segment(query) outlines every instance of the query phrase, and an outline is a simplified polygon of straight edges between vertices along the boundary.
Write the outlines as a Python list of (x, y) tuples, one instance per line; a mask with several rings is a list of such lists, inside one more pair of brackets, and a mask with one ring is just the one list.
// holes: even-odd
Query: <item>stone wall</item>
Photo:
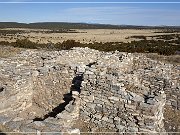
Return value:
[(164, 132), (163, 116), (165, 103), (172, 108), (178, 109), (179, 100), (174, 97), (178, 97), (179, 89), (179, 85), (178, 78), (179, 70), (177, 66), (166, 64), (153, 60), (149, 59), (142, 54), (134, 54), (117, 52), (101, 52), (87, 48), (75, 48), (71, 50), (56, 51), (30, 50), (23, 51), (15, 57), (0, 59), (0, 125), (4, 125), (13, 131), (34, 132), (58, 132), (79, 133), (80, 131), (71, 127), (78, 124), (78, 120), (81, 119), (89, 124), (91, 131), (102, 131), (106, 128), (106, 132), (151, 132), (153, 131)]
[(37, 75), (38, 74), (39, 74), (34, 80), (33, 95), (32, 99), (32, 103), (34, 106), (38, 106), (43, 109), (46, 110), (46, 113), (50, 111), (61, 103), (65, 102), (63, 100), (64, 94), (66, 94), (70, 92), (73, 79), (75, 75), (75, 74), (74, 70), (71, 70), (69, 66), (59, 65), (54, 65), (53, 67), (49, 68), (46, 69), (51, 71), (44, 71), (43, 72), (44, 68), (38, 69)]
[(68, 65), (61, 65), (63, 64), (53, 62), (49, 55), (45, 56), (36, 52), (30, 52), (22, 52), (18, 58), (16, 57), (9, 60), (3, 60), (2, 66), (3, 71), (1, 74), (2, 86), (4, 90), (1, 94), (2, 98), (0, 100), (2, 103), (1, 108), (1, 112), (8, 112), (9, 115), (20, 116), (25, 118), (32, 119), (36, 117), (41, 117), (49, 112), (54, 108), (65, 101), (63, 101), (64, 96), (63, 95), (70, 92), (73, 79), (75, 75), (75, 70), (70, 68)]
[[(153, 90), (144, 85), (153, 85), (151, 80), (145, 82), (140, 82), (141, 80), (137, 73), (139, 71), (132, 71), (133, 67), (132, 68), (133, 59), (129, 59), (133, 56), (130, 54), (123, 54), (121, 58), (120, 62), (116, 61), (116, 66), (111, 60), (111, 65), (107, 65), (106, 62), (109, 64), (105, 59), (97, 62), (97, 64), (87, 68), (84, 74), (84, 80), (82, 83), (81, 96), (81, 100), (80, 115), (87, 121), (95, 124), (95, 127), (109, 129), (110, 131), (129, 132), (149, 132), (156, 131), (160, 132), (164, 131), (163, 126), (163, 107), (165, 104), (166, 99), (165, 96), (164, 91), (161, 90), (159, 91), (160, 86), (157, 85), (157, 88)], [(154, 79), (150, 76), (146, 75), (149, 79)], [(117, 54), (110, 54), (115, 57)], [(163, 81), (158, 83), (163, 85)], [(117, 64), (120, 68), (116, 68)], [(142, 76), (146, 74), (140, 74)]]

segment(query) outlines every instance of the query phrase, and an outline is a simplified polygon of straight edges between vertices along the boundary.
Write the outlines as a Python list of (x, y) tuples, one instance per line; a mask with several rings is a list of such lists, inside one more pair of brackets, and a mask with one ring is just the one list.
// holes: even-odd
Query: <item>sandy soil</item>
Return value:
[[(55, 43), (62, 42), (66, 40), (71, 39), (78, 41), (87, 43), (98, 42), (127, 42), (135, 40), (139, 40), (140, 39), (135, 39), (133, 38), (127, 39), (128, 37), (133, 36), (151, 36), (160, 35), (175, 34), (173, 33), (153, 33), (161, 30), (159, 30), (154, 29), (154, 30), (143, 29), (145, 30), (127, 29), (118, 30), (116, 29), (77, 29), (75, 30), (79, 33), (45, 33), (42, 31), (48, 31), (43, 29), (36, 30), (38, 29), (26, 29), (22, 28), (20, 29), (14, 28), (10, 28), (12, 29), (5, 29), (8, 30), (21, 30), (28, 31), (28, 33), (17, 34), (17, 35), (0, 36), (0, 41), (5, 41), (14, 42), (18, 39), (28, 38), (30, 40), (34, 42), (41, 43), (48, 43), (50, 42)], [(39, 31), (38, 33), (34, 31)]]

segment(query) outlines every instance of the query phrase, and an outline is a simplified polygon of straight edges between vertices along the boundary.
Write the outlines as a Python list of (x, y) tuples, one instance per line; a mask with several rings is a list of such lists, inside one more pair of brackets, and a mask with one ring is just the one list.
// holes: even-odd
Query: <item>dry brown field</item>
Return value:
[[(0, 41), (3, 41), (14, 42), (18, 39), (22, 39), (27, 38), (31, 41), (38, 43), (55, 43), (62, 42), (68, 40), (74, 40), (83, 43), (103, 42), (129, 42), (135, 40), (140, 40), (137, 38), (129, 38), (127, 37), (136, 36), (152, 36), (163, 35), (178, 34), (176, 33), (163, 33), (162, 30), (154, 29), (77, 29), (76, 28), (75, 33), (49, 33), (46, 31), (50, 31), (52, 30), (42, 29), (38, 29), (12, 28), (8, 28), (4, 29), (0, 29), (1, 30), (20, 30), (24, 31), (23, 33), (13, 34), (1, 35), (0, 37)], [(155, 37), (148, 37), (147, 40), (155, 39)], [(156, 33), (156, 32), (160, 32), (161, 33)], [(178, 33), (179, 35), (180, 33), (180, 32)]]

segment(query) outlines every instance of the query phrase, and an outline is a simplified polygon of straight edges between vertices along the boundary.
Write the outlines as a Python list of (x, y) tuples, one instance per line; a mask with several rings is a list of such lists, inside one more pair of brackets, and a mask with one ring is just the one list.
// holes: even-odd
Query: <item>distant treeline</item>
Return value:
[(37, 33), (87, 33), (85, 32), (79, 32), (75, 30), (68, 29), (64, 29), (52, 30), (41, 31), (37, 30), (30, 30), (32, 31), (24, 30), (12, 30), (0, 29), (0, 35), (8, 36), (6, 35), (10, 34), (14, 35), (17, 34), (28, 33), (32, 32)]
[(172, 55), (180, 52), (180, 38), (176, 39), (178, 40), (167, 41), (159, 40), (158, 41), (152, 40), (148, 40), (132, 41), (131, 43), (113, 42), (102, 43), (102, 42), (87, 43), (83, 43), (77, 42), (74, 40), (68, 40), (61, 43), (53, 44), (54, 43), (43, 44), (39, 44), (32, 42), (27, 39), (18, 40), (15, 42), (11, 43), (3, 41), (0, 42), (0, 45), (9, 45), (15, 47), (22, 48), (37, 49), (44, 48), (42, 49), (55, 50), (68, 50), (74, 47), (88, 47), (92, 49), (96, 49), (96, 50), (108, 52), (109, 51), (116, 51), (134, 53), (134, 52), (141, 53), (157, 53), (163, 55)]
[(80, 23), (76, 23), (58, 22), (47, 22), (31, 23), (27, 24), (25, 23), (7, 22), (0, 22), (0, 28), (24, 28), (41, 29), (50, 29), (54, 30), (61, 29), (160, 29), (169, 30), (173, 29), (173, 31), (180, 31), (180, 26), (144, 26), (126, 25), (119, 25), (101, 24), (96, 24)]

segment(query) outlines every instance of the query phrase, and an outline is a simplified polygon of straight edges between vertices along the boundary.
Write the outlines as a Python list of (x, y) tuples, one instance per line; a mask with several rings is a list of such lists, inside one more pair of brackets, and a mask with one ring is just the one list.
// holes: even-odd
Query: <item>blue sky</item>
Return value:
[[(34, 22), (79, 22), (92, 23), (115, 24), (141, 25), (176, 25), (180, 26), (180, 5), (180, 0), (172, 0), (175, 2), (179, 2), (179, 3), (85, 3), (63, 3), (65, 4), (59, 3), (24, 3), (27, 2), (52, 2), (49, 0), (0, 0), (0, 2), (25, 2), (23, 3), (0, 3), (0, 21), (3, 22), (11, 21), (16, 22), (23, 22), (27, 23)], [(121, 0), (52, 0), (52, 1), (63, 2), (77, 2), (75, 1), (82, 2), (122, 2)], [(123, 2), (139, 2), (157, 2), (157, 0), (123, 0)], [(168, 0), (158, 0), (158, 2), (173, 2)]]

